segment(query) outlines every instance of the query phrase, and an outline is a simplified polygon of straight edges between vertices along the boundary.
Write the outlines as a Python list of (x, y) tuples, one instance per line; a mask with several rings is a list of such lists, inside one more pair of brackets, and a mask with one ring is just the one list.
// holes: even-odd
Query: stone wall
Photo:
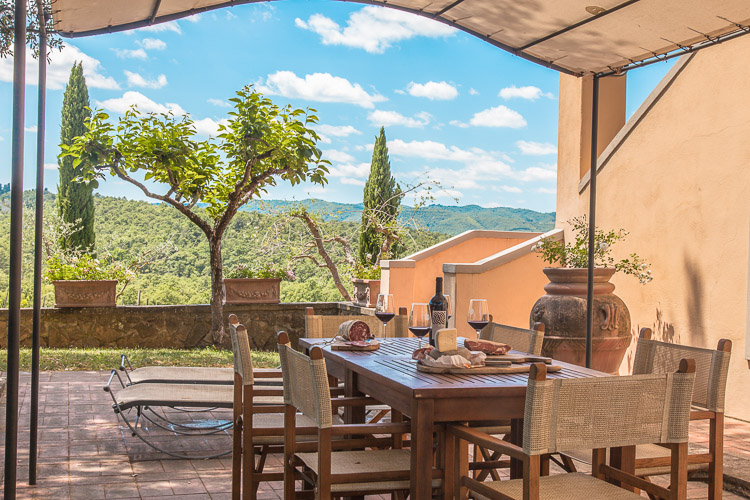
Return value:
[[(42, 308), (41, 345), (47, 347), (99, 347), (188, 348), (203, 345), (211, 324), (211, 314), (209, 305), (159, 305), (155, 306), (120, 306), (112, 308)], [(275, 350), (276, 334), (279, 330), (287, 331), (295, 344), (299, 336), (304, 336), (306, 307), (313, 306), (317, 314), (331, 315), (350, 314), (356, 309), (349, 304), (333, 303), (282, 303), (272, 304), (228, 305), (224, 307), (225, 316), (234, 313), (248, 329), (252, 349)], [(21, 313), (21, 343), (25, 346), (31, 346), (32, 309), (23, 309)], [(0, 309), (0, 346), (7, 347), (7, 331), (8, 309)]]

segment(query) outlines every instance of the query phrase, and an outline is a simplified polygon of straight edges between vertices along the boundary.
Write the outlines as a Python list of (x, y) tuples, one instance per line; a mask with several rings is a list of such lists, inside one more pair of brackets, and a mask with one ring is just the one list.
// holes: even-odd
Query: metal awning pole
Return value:
[(43, 4), (43, 0), (37, 0), (36, 5), (39, 22), (39, 50), (37, 144), (35, 228), (34, 257), (34, 286), (32, 340), (31, 393), (29, 459), (29, 485), (36, 485), (37, 474), (38, 426), (39, 396), (39, 365), (41, 313), (42, 279), (42, 255), (43, 247), (42, 243), (43, 225), (44, 191), (44, 149), (46, 117), (46, 83), (47, 55), (46, 18)]
[(590, 159), (589, 206), (589, 230), (588, 253), (587, 296), (586, 346), (585, 363), (587, 368), (591, 368), (592, 364), (593, 322), (593, 298), (595, 254), (596, 190), (597, 165), (598, 155), (597, 149), (598, 131), (599, 75), (594, 75), (593, 79), (592, 100), (591, 141)]
[(23, 168), (24, 134), (26, 39), (26, 2), (16, 0), (14, 4), (14, 69), (12, 127), (11, 194), (9, 281), (9, 292), (7, 369), (6, 435), (5, 444), (4, 499), (15, 500), (16, 494), (19, 374), (22, 252)]

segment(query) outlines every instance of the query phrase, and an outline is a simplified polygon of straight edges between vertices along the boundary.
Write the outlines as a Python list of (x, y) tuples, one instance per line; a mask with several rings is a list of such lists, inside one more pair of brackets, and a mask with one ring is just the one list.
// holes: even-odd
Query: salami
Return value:
[(412, 355), (412, 359), (419, 360), (421, 360), (425, 358), (434, 349), (432, 346), (429, 346), (418, 349), (415, 350)]
[(485, 340), (477, 340), (465, 339), (464, 346), (472, 351), (479, 351), (489, 355), (501, 355), (506, 353), (511, 350), (511, 346), (503, 343), (496, 342)]
[(338, 331), (338, 335), (350, 341), (357, 341), (359, 342), (368, 340), (371, 336), (369, 326), (365, 322), (358, 320), (350, 320), (340, 324)]

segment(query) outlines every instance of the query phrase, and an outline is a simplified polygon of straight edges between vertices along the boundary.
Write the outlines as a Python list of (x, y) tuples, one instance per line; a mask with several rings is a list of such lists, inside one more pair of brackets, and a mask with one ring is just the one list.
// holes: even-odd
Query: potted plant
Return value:
[(223, 281), (225, 290), (225, 304), (280, 303), (280, 284), (281, 280), (292, 281), (296, 278), (291, 269), (280, 269), (271, 264), (256, 268), (252, 268), (242, 263), (229, 271)]
[[(535, 303), (530, 314), (530, 325), (540, 321), (545, 324), (543, 355), (580, 365), (585, 363), (587, 295), (588, 279), (588, 222), (583, 215), (569, 221), (575, 235), (574, 241), (569, 243), (551, 238), (543, 238), (531, 249), (539, 253), (544, 262), (561, 266), (542, 269), (550, 281), (544, 288), (546, 294)], [(631, 342), (631, 322), (628, 307), (614, 292), (616, 286), (609, 281), (616, 272), (634, 276), (644, 285), (653, 279), (649, 265), (635, 253), (617, 262), (611, 255), (613, 245), (628, 235), (624, 229), (605, 231), (596, 228), (595, 237), (593, 304), (594, 319), (592, 335), (593, 339), (592, 368), (609, 373), (616, 373)]]
[[(87, 254), (68, 256), (58, 254), (51, 257), (47, 262), (47, 269), (45, 273), (45, 278), (53, 283), (55, 291), (55, 307), (115, 307), (117, 298), (128, 284), (135, 276), (135, 272), (111, 260), (99, 260)], [(117, 290), (117, 283), (124, 283), (122, 288), (118, 294)]]
[(380, 292), (380, 287), (381, 269), (378, 264), (372, 265), (364, 265), (358, 262), (354, 267), (353, 271), (354, 297), (353, 304), (365, 307), (374, 307)]

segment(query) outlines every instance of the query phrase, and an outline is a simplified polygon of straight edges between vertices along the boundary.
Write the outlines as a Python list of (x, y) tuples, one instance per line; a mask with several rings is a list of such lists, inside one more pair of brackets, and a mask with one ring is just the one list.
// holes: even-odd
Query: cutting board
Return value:
[[(444, 374), (502, 374), (529, 373), (531, 365), (513, 364), (506, 366), (488, 366), (472, 368), (453, 368), (433, 367), (417, 363), (417, 370), (425, 373)], [(562, 367), (558, 365), (547, 365), (547, 373), (560, 371)]]
[(552, 358), (529, 354), (521, 353), (510, 353), (512, 354), (496, 355), (488, 355), (486, 359), (487, 363), (499, 363), (503, 361), (507, 361), (514, 364), (525, 363), (543, 362), (549, 365), (552, 363)]
[(341, 342), (341, 343), (338, 342), (331, 344), (331, 349), (335, 351), (364, 351), (364, 352), (377, 350), (380, 346), (380, 343), (376, 341), (372, 341), (366, 346), (357, 346), (349, 345), (345, 343)]

